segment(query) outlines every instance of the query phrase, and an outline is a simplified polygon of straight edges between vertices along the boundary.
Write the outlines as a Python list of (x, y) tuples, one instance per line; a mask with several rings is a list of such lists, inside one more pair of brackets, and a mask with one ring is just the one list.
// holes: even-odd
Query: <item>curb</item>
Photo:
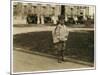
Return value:
[[(33, 51), (26, 49), (28, 50), (20, 48), (15, 48), (15, 46), (13, 50), (19, 51), (32, 54), (39, 55), (40, 56), (44, 56), (50, 58), (57, 59), (57, 57), (56, 56), (44, 53), (36, 52), (37, 51)], [(66, 61), (64, 62), (68, 62), (67, 61), (79, 64), (86, 65), (92, 67), (96, 66), (92, 63), (87, 62), (75, 59), (71, 58), (70, 58), (66, 56), (65, 59)]]

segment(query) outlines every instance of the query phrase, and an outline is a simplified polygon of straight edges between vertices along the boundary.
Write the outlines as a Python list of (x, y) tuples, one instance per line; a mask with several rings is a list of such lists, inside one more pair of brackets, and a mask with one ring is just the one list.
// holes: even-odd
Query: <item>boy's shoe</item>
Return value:
[(63, 56), (61, 59), (63, 62), (65, 60)]
[(58, 63), (62, 63), (62, 61), (60, 60), (58, 60)]

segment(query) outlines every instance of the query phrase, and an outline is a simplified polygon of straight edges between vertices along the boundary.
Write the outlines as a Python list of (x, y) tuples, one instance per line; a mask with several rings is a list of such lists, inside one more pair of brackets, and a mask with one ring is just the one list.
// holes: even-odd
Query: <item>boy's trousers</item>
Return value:
[(57, 50), (57, 54), (58, 62), (61, 61), (65, 60), (64, 59), (64, 53), (66, 46), (66, 41), (61, 41), (55, 44), (55, 49)]

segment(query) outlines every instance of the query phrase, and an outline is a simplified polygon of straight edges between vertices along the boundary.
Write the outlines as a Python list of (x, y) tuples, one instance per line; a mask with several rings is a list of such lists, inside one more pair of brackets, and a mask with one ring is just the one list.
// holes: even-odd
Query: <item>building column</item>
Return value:
[(40, 24), (40, 15), (37, 15), (37, 24)]
[(41, 19), (41, 24), (44, 24), (44, 16), (42, 14)]

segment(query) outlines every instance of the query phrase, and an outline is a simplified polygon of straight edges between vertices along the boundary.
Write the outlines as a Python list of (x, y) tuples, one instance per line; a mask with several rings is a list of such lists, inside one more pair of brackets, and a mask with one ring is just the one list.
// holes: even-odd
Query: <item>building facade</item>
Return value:
[(57, 24), (57, 22), (59, 19), (59, 15), (64, 15), (65, 17), (65, 21), (68, 21), (68, 18), (74, 18), (75, 20), (75, 17), (81, 16), (85, 19), (87, 19), (87, 17), (89, 17), (93, 19), (94, 19), (95, 9), (95, 7), (94, 6), (90, 6), (86, 5), (88, 6), (84, 5), (86, 6), (71, 5), (62, 5), (64, 6), (57, 4), (47, 4), (31, 3), (25, 3), (17, 2), (13, 2), (13, 23), (16, 24), (27, 24), (27, 18), (28, 20), (27, 16), (30, 15), (36, 16), (36, 20), (34, 20), (36, 24), (41, 24), (50, 23), (50, 22), (54, 24)]

